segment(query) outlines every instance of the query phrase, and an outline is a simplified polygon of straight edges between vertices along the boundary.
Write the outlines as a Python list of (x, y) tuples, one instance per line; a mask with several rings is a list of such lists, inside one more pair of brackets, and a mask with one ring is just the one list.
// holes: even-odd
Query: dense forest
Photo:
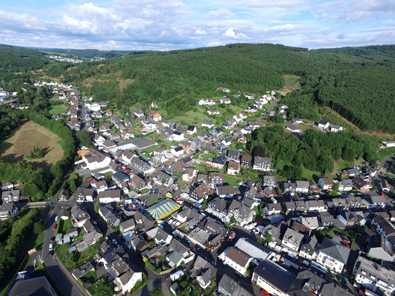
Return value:
[(89, 94), (93, 94), (98, 100), (107, 99), (115, 101), (120, 107), (125, 106), (125, 102), (130, 104), (139, 103), (143, 105), (154, 100), (164, 109), (172, 114), (188, 110), (191, 104), (195, 104), (197, 98), (206, 96), (215, 95), (216, 88), (220, 86), (226, 86), (234, 90), (247, 90), (253, 92), (263, 92), (269, 89), (282, 88), (282, 73), (302, 73), (304, 69), (308, 67), (307, 50), (276, 45), (230, 45), (224, 47), (189, 50), (124, 56), (102, 63), (79, 65), (68, 69), (64, 75), (65, 81), (72, 81), (80, 85)]
[(297, 102), (293, 104), (294, 115), (316, 118), (316, 114), (308, 112), (314, 104), (327, 105), (363, 129), (378, 130), (395, 132), (395, 119), (392, 115), (395, 110), (395, 85), (392, 80), (395, 75), (395, 46), (375, 46), (371, 47), (313, 50), (266, 44), (260, 45), (238, 44), (219, 47), (159, 53), (143, 53), (139, 55), (126, 55), (101, 63), (86, 63), (74, 66), (64, 66), (62, 73), (63, 78), (80, 86), (85, 93), (93, 95), (99, 100), (111, 100), (121, 108), (135, 104), (146, 105), (147, 102), (155, 101), (171, 115), (188, 109), (200, 97), (218, 95), (214, 90), (219, 86), (226, 86), (234, 91), (255, 92), (263, 92), (270, 89), (280, 89), (283, 83), (283, 74), (294, 74), (301, 77), (302, 90), (293, 96)]
[(303, 168), (325, 175), (332, 172), (334, 168), (334, 161), (338, 160), (353, 161), (359, 159), (363, 159), (372, 163), (376, 161), (377, 157), (376, 152), (376, 144), (371, 138), (360, 136), (345, 132), (325, 134), (317, 130), (307, 130), (302, 136), (298, 137), (284, 130), (283, 126), (272, 126), (261, 128), (254, 131), (248, 146), (251, 152), (255, 155), (271, 157), (278, 174), (291, 179), (298, 179), (303, 177)]
[(17, 88), (18, 85), (20, 88), (23, 81), (31, 79), (31, 71), (43, 68), (48, 62), (48, 61), (44, 54), (38, 52), (34, 50), (4, 45), (0, 45), (0, 86), (8, 90), (13, 90)]
[(22, 212), (19, 217), (0, 222), (0, 287), (4, 288), (8, 282), (19, 269), (24, 261), (27, 251), (40, 243), (37, 238), (44, 229), (43, 225), (39, 222), (40, 212), (36, 209), (33, 210)]

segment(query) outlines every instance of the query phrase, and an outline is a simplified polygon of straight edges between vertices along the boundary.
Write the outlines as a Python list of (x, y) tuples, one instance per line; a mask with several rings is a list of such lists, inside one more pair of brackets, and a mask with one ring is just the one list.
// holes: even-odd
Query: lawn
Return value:
[(68, 107), (64, 104), (55, 104), (50, 106), (49, 113), (52, 115), (58, 115), (65, 114), (67, 111)]
[(60, 143), (61, 139), (56, 135), (47, 129), (31, 121), (29, 121), (24, 124), (9, 138), (5, 141), (4, 146), (7, 148), (1, 157), (16, 159), (27, 159), (35, 147), (37, 147), (45, 149), (46, 153), (44, 157), (31, 160), (34, 162), (45, 162), (49, 164), (53, 164), (62, 159), (64, 153)]
[(75, 252), (70, 253), (69, 250), (69, 245), (60, 245), (56, 247), (56, 253), (58, 257), (66, 267), (67, 269), (72, 270), (92, 260), (98, 252), (98, 249), (99, 243), (89, 247), (88, 249), (81, 253)]
[(58, 226), (57, 231), (57, 233), (65, 234), (73, 227), (70, 219), (64, 220), (61, 219)]

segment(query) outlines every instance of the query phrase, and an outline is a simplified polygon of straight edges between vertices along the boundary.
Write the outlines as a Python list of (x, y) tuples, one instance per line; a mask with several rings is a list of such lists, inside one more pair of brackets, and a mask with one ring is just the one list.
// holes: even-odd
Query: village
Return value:
[[(267, 119), (278, 114), (287, 119), (287, 106), (281, 104), (280, 96), (273, 90), (259, 96), (246, 94), (246, 108), (224, 120), (222, 125), (216, 124), (215, 118), (221, 115), (221, 108), (232, 105), (231, 90), (221, 87), (222, 97), (200, 99), (197, 104), (210, 120), (197, 125), (185, 125), (163, 118), (158, 106), (153, 102), (148, 111), (134, 110), (127, 119), (109, 108), (107, 104), (81, 95), (75, 87), (57, 82), (36, 82), (36, 86), (49, 87), (68, 108), (64, 114), (53, 115), (53, 120), (64, 120), (73, 131), (85, 131), (91, 135), (91, 145), (79, 147), (75, 170), (81, 182), (75, 192), (62, 194), (62, 200), (73, 201), (72, 207), (63, 209), (57, 217), (49, 250), (60, 258), (74, 278), (85, 286), (92, 285), (92, 279), (101, 280), (113, 287), (115, 295), (142, 295), (143, 288), (158, 289), (165, 295), (185, 295), (180, 293), (185, 290), (194, 295), (323, 295), (376, 295), (392, 295), (395, 291), (395, 272), (393, 268), (395, 256), (395, 213), (392, 185), (387, 181), (384, 168), (363, 164), (344, 169), (333, 178), (322, 176), (315, 182), (303, 180), (283, 180), (276, 175), (270, 158), (251, 154), (245, 148), (249, 135), (257, 128), (264, 125)], [(20, 200), (20, 192), (16, 184), (2, 184), (0, 218), (4, 219), (15, 214), (14, 204)], [(341, 132), (344, 127), (325, 121), (320, 121), (311, 126), (327, 134)], [(303, 132), (303, 119), (288, 122), (286, 130), (297, 135)], [(393, 142), (384, 142), (384, 148), (393, 146)]]

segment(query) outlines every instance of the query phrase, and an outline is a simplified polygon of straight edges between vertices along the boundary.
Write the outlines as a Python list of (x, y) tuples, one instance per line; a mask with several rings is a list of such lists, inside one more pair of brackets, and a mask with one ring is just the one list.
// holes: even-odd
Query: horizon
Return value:
[(160, 52), (165, 53), (175, 51), (184, 51), (211, 48), (225, 47), (235, 45), (269, 45), (282, 46), (290, 48), (296, 48), (305, 49), (309, 51), (314, 50), (328, 50), (333, 49), (356, 48), (360, 48), (373, 47), (380, 46), (378, 47), (391, 46), (395, 46), (395, 41), (394, 43), (382, 44), (369, 44), (358, 46), (348, 46), (328, 47), (314, 48), (300, 47), (277, 43), (232, 43), (220, 45), (216, 45), (203, 47), (185, 48), (173, 49), (143, 50), (127, 49), (109, 49), (87, 48), (70, 48), (50, 47), (28, 46), (21, 45), (17, 44), (10, 44), (0, 43), (0, 46), (6, 46), (22, 48), (37, 50), (43, 52), (46, 50), (65, 50), (76, 51), (93, 50), (101, 52), (106, 52), (115, 51), (128, 53), (131, 52), (153, 52), (151, 53)]
[(194, 2), (190, 0), (168, 0), (158, 3), (153, 0), (102, 0), (94, 1), (74, 0), (70, 1), (62, 0), (55, 2), (48, 0), (39, 1), (29, 0), (14, 1), (3, 0), (0, 6), (0, 36), (2, 43), (16, 46), (55, 49), (87, 49), (137, 51), (164, 51), (212, 47), (241, 43), (256, 44), (266, 43), (313, 49), (395, 44), (395, 2), (390, 0), (351, 0), (346, 2), (339, 0), (280, 0), (275, 3), (265, 0), (218, 0)]

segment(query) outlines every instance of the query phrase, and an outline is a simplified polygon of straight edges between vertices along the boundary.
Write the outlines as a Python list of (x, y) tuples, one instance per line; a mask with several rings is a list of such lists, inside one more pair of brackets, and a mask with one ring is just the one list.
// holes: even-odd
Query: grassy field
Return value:
[(296, 75), (292, 75), (291, 74), (287, 75), (283, 75), (283, 87), (280, 91), (281, 94), (284, 95), (284, 96), (293, 91), (300, 88), (300, 82), (299, 84), (300, 77)]
[(56, 135), (47, 129), (31, 121), (28, 121), (19, 128), (10, 138), (5, 141), (4, 146), (6, 149), (1, 156), (5, 158), (22, 159), (29, 156), (35, 146), (37, 147), (46, 149), (45, 157), (33, 160), (36, 162), (45, 162), (49, 164), (53, 164), (63, 158), (63, 150), (59, 143), (61, 139)]
[(68, 108), (65, 104), (54, 104), (56, 105), (51, 105), (49, 112), (52, 115), (58, 115), (66, 113)]

